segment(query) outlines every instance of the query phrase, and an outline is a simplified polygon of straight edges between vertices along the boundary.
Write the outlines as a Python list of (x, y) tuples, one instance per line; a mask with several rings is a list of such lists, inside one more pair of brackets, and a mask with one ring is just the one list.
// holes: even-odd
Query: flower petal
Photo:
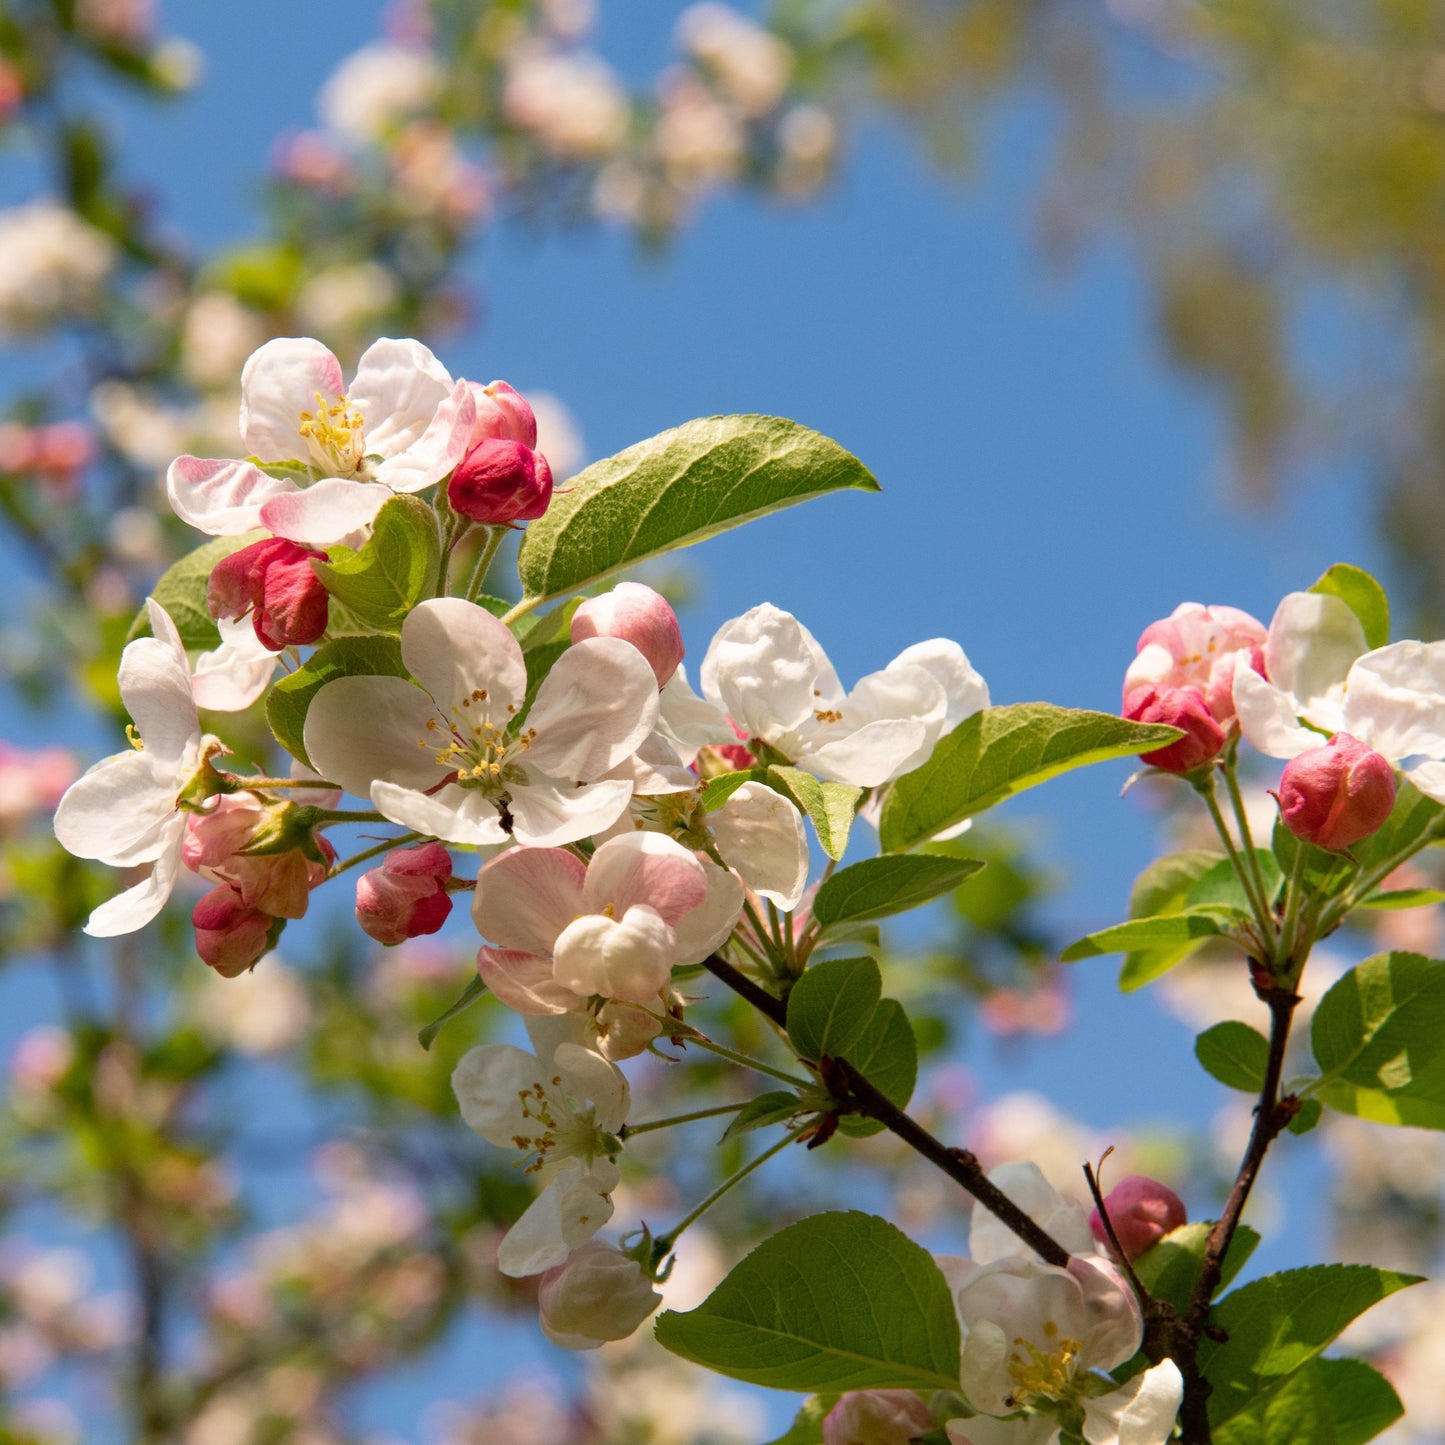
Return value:
[(684, 764), (693, 763), (701, 747), (711, 744), (720, 746), (736, 743), (737, 734), (717, 705), (695, 694), (688, 683), (685, 667), (681, 665), (660, 691), (657, 730), (672, 746)]
[(603, 913), (619, 919), (630, 907), (640, 904), (651, 908), (668, 926), (675, 926), (681, 918), (703, 901), (708, 888), (701, 861), (685, 847), (661, 833), (635, 832), (612, 839), (600, 846), (586, 868), (581, 913)]
[(145, 752), (132, 750), (99, 760), (66, 790), (54, 815), (54, 831), (62, 846), (75, 857), (96, 859), (119, 867), (155, 860), (164, 849), (169, 835), (166, 825), (176, 814), (174, 777), (166, 768), (158, 778), (155, 759)]
[(510, 949), (483, 947), (477, 957), (479, 977), (501, 1003), (525, 1015), (549, 1015), (570, 1013), (582, 1004), (583, 1000), (555, 980), (551, 957)]
[(1341, 728), (1393, 761), (1419, 756), (1437, 759), (1445, 757), (1445, 642), (1400, 641), (1369, 653), (1357, 660), (1349, 674)]
[(751, 890), (791, 912), (806, 891), (809, 867), (808, 843), (801, 813), (788, 799), (762, 783), (748, 782), (736, 789), (719, 810), (708, 819), (721, 856)]
[(558, 934), (585, 909), (582, 889), (588, 865), (565, 849), (552, 847), (519, 847), (502, 854), (485, 865), (478, 874), (471, 913), (479, 934), (508, 950), (520, 950), (550, 957)]
[(519, 843), (534, 846), (557, 846), (599, 833), (612, 825), (626, 810), (631, 799), (631, 785), (625, 781), (609, 780), (577, 787), (565, 787), (543, 783), (514, 787), (511, 793), (510, 809), (513, 821), (513, 838)]
[(122, 652), (118, 681), (121, 695), (147, 751), (173, 769), (193, 767), (201, 736), (185, 653), (172, 621), (160, 606), (148, 598), (148, 608), (154, 636), (133, 641)]
[(316, 410), (318, 393), (323, 406), (328, 406), (344, 393), (342, 366), (328, 348), (312, 338), (277, 338), (266, 343), (251, 355), (243, 369), (241, 382), (240, 435), (249, 453), (267, 462), (307, 459), (310, 449), (299, 431), (302, 413)]
[(541, 1085), (544, 1070), (537, 1056), (507, 1043), (476, 1046), (461, 1057), (453, 1072), (451, 1082), (464, 1120), (472, 1130), (499, 1147), (513, 1148), (516, 1136), (530, 1133), (530, 1120), (523, 1107), (523, 1094)]
[(277, 494), (260, 508), (260, 523), (276, 536), (298, 543), (319, 546), (335, 543), (369, 526), (392, 493), (389, 489), (376, 483), (331, 478), (319, 481), (303, 489)]
[(835, 701), (842, 691), (829, 662), (808, 631), (791, 614), (765, 603), (724, 625), (715, 636), (700, 668), (703, 693), (751, 734), (771, 737), (798, 727), (812, 717), (816, 707)]
[[(1090, 1252), (1094, 1247), (1093, 1236), (1081, 1206), (1062, 1197), (1047, 1180), (1037, 1165), (1030, 1161), (1016, 1161), (999, 1165), (989, 1173), (989, 1179), (1021, 1209), (1072, 1253)], [(987, 1209), (974, 1209), (970, 1222), (969, 1254), (980, 1265), (1011, 1256), (1035, 1259), (1033, 1251)]]
[(191, 679), (191, 690), (197, 707), (211, 711), (232, 712), (246, 709), (265, 692), (275, 671), (278, 656), (260, 641), (248, 620), (220, 619), (217, 624), (221, 637), (221, 647), (198, 656)]
[(1096, 1398), (1085, 1397), (1083, 1436), (1090, 1445), (1164, 1445), (1171, 1437), (1183, 1395), (1182, 1375), (1174, 1361), (1166, 1359), (1128, 1382), (1118, 1390)]
[(623, 1072), (595, 1051), (578, 1043), (565, 1041), (556, 1045), (553, 1054), (553, 1062), (563, 1078), (564, 1086), (573, 1098), (586, 1098), (596, 1105), (595, 1121), (598, 1128), (607, 1133), (615, 1133), (627, 1119), (630, 1106), (630, 1091)]
[(306, 753), (320, 774), (358, 798), (369, 798), (373, 781), (382, 779), (422, 791), (443, 781), (449, 770), (435, 761), (435, 738), (447, 739), (439, 727), (428, 732), (428, 723), (437, 721), (436, 710), (427, 694), (404, 679), (390, 676), (349, 676), (328, 683), (318, 690), (306, 715), (303, 736)]
[[(395, 455), (389, 455), (374, 468), (374, 478), (396, 492), (411, 493), (420, 491), (446, 477), (466, 455), (476, 413), (476, 402), (469, 383), (459, 380), (449, 396), (444, 398), (422, 434)], [(368, 448), (381, 451), (368, 431)]]
[(675, 964), (681, 966), (700, 962), (723, 945), (731, 934), (744, 906), (745, 894), (741, 881), (733, 873), (706, 860), (702, 860), (707, 888), (704, 900), (674, 925), (676, 936)]
[(498, 1269), (513, 1279), (539, 1273), (564, 1262), (571, 1250), (586, 1242), (612, 1217), (613, 1204), (594, 1176), (574, 1168), (557, 1173), (503, 1239), (498, 1248)]
[(1339, 685), (1343, 683), (1353, 662), (1366, 651), (1367, 645), (1362, 625), (1351, 609), (1339, 597), (1299, 591), (1285, 596), (1270, 623), (1264, 657), (1269, 680), (1296, 700), (1296, 712), (1328, 731), (1338, 731), (1341, 725), (1336, 714)]
[[(486, 609), (459, 598), (441, 598), (422, 602), (408, 614), (401, 631), (402, 657), (409, 671), (435, 700), (442, 712), (483, 701), (486, 707), (476, 707), (478, 723), (488, 714), (499, 729), (507, 724), (510, 708), (520, 707), (526, 692), (526, 670), (519, 644), (507, 628)], [(472, 698), (477, 690), (485, 691), (485, 699)]]
[(1259, 751), (1267, 756), (1288, 759), (1322, 744), (1322, 735), (1300, 725), (1296, 717), (1295, 704), (1291, 696), (1249, 668), (1238, 668), (1234, 674), (1233, 699), (1242, 734)]
[(636, 904), (615, 920), (603, 913), (587, 913), (571, 922), (557, 939), (554, 951), (554, 971), (558, 982), (581, 997), (596, 995), (642, 1004), (652, 1000), (669, 980), (675, 951), (675, 933), (653, 909)]
[(946, 703), (943, 731), (949, 731), (972, 714), (990, 706), (989, 690), (982, 676), (975, 670), (961, 647), (951, 639), (935, 638), (911, 645), (903, 650), (889, 665), (889, 669), (902, 664), (922, 667), (944, 688)]
[(424, 434), (440, 406), (453, 394), (454, 384), (450, 375), (426, 345), (412, 339), (380, 338), (361, 355), (347, 398), (365, 419), (365, 442), (367, 454), (391, 459), (418, 441)]
[(171, 463), (166, 475), (167, 494), (173, 510), (184, 522), (212, 536), (237, 536), (262, 526), (260, 516), (263, 505), (277, 497), (297, 491), (295, 481), (274, 478), (250, 462), (225, 459), (204, 459), (184, 454)]
[(496, 805), (479, 792), (448, 785), (435, 795), (384, 780), (376, 780), (369, 789), (371, 802), (388, 820), (417, 832), (452, 843), (481, 847), (505, 845), (509, 840)]
[(92, 937), (112, 937), (136, 931), (147, 924), (160, 913), (172, 891), (181, 866), (181, 850), (185, 832), (185, 817), (175, 812), (168, 825), (161, 849), (148, 878), (96, 908), (91, 914), (84, 931)]

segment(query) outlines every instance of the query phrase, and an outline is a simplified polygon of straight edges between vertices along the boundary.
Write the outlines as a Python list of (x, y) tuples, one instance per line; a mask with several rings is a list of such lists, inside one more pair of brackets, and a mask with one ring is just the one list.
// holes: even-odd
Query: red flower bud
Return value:
[(676, 615), (667, 600), (648, 586), (623, 581), (609, 592), (586, 600), (577, 609), (570, 623), (570, 639), (574, 644), (592, 637), (616, 637), (629, 643), (641, 652), (651, 666), (660, 688), (673, 676), (684, 657), (684, 644)]
[(1209, 711), (1201, 695), (1192, 688), (1181, 688), (1146, 686), (1133, 689), (1126, 697), (1123, 715), (1128, 720), (1144, 723), (1162, 723), (1181, 729), (1185, 736), (1163, 748), (1141, 755), (1141, 761), (1151, 766), (1180, 774), (1190, 772), (1213, 759), (1225, 745), (1226, 733)]
[(1303, 752), (1286, 765), (1278, 797), (1283, 823), (1297, 838), (1330, 850), (1342, 850), (1374, 833), (1391, 814), (1396, 794), (1394, 771), (1389, 761), (1346, 733), (1336, 733), (1325, 745)]
[(207, 608), (212, 617), (240, 618), (250, 611), (258, 640), (273, 651), (317, 641), (325, 631), (328, 618), (328, 593), (310, 565), (311, 558), (326, 560), (328, 555), (280, 538), (270, 538), (243, 548), (223, 559), (211, 572), (207, 590)]
[[(1145, 1176), (1129, 1176), (1120, 1182), (1105, 1199), (1106, 1210), (1125, 1255), (1131, 1260), (1146, 1252), (1166, 1234), (1187, 1222), (1187, 1211), (1179, 1197), (1163, 1184)], [(1107, 1241), (1107, 1234), (1098, 1210), (1091, 1212), (1090, 1225), (1096, 1239), (1102, 1244)]]
[(196, 949), (203, 961), (224, 977), (235, 977), (252, 967), (273, 945), (281, 922), (243, 902), (240, 894), (229, 886), (221, 885), (204, 895), (195, 906), (191, 919), (196, 931)]
[(480, 441), (459, 463), (448, 486), (448, 498), (454, 511), (477, 522), (494, 525), (536, 519), (546, 511), (552, 497), (553, 479), (547, 459), (520, 441), (500, 437)]
[(436, 842), (395, 850), (387, 855), (382, 867), (368, 871), (357, 880), (356, 913), (358, 923), (370, 937), (388, 946), (415, 937), (437, 932), (451, 912), (452, 902), (445, 886), (452, 876), (452, 862), (447, 849)]

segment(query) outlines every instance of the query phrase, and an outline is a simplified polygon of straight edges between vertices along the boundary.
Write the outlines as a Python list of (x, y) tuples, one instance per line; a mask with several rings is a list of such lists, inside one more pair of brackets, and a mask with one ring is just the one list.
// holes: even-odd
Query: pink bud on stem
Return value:
[(445, 886), (452, 876), (452, 861), (447, 849), (435, 842), (389, 852), (380, 868), (370, 870), (357, 879), (356, 917), (364, 932), (383, 945), (394, 945), (410, 938), (437, 932), (451, 912), (452, 902)]
[(240, 618), (250, 611), (257, 638), (272, 651), (317, 641), (324, 634), (328, 619), (328, 593), (310, 564), (313, 557), (326, 561), (328, 555), (280, 538), (269, 538), (236, 551), (215, 565), (207, 586), (207, 608), (213, 618)]
[(607, 593), (585, 600), (572, 616), (570, 635), (572, 643), (595, 637), (616, 637), (629, 643), (641, 652), (651, 666), (660, 688), (669, 681), (682, 661), (685, 649), (676, 614), (665, 598), (651, 588), (635, 582), (622, 582)]
[(1394, 769), (1385, 758), (1348, 734), (1336, 733), (1325, 745), (1302, 752), (1286, 765), (1277, 797), (1285, 826), (1299, 839), (1333, 851), (1343, 850), (1374, 833), (1390, 816), (1396, 796)]
[(1181, 729), (1185, 735), (1169, 745), (1140, 756), (1144, 763), (1163, 770), (1182, 774), (1191, 772), (1212, 760), (1224, 746), (1227, 734), (1210, 712), (1199, 692), (1192, 688), (1160, 687), (1150, 685), (1133, 689), (1126, 696), (1123, 715), (1129, 721), (1166, 724)]
[[(1133, 1260), (1151, 1248), (1163, 1236), (1187, 1222), (1187, 1211), (1179, 1197), (1166, 1186), (1146, 1176), (1135, 1175), (1124, 1178), (1105, 1198), (1105, 1207), (1119, 1243), (1128, 1259)], [(1107, 1243), (1107, 1233), (1099, 1212), (1096, 1208), (1090, 1215), (1090, 1225), (1095, 1238), (1102, 1244)]]

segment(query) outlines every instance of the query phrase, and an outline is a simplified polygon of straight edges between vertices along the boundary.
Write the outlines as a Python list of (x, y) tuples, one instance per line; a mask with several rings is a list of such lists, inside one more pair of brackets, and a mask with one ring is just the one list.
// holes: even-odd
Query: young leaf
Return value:
[(768, 1091), (753, 1099), (735, 1114), (720, 1138), (721, 1142), (755, 1129), (782, 1122), (804, 1111), (807, 1107), (796, 1093), (785, 1090)]
[(1397, 951), (1365, 960), (1331, 986), (1315, 1013), (1310, 1036), (1322, 1077), (1312, 1092), (1327, 1106), (1378, 1122), (1445, 1129), (1445, 962)]
[(1219, 908), (1208, 908), (1133, 920), (1087, 935), (1068, 946), (1060, 955), (1060, 961), (1068, 963), (1091, 957), (1119, 953), (1129, 953), (1142, 950), (1156, 952), (1192, 944), (1226, 933), (1233, 915)]
[(420, 1030), (418, 1036), (419, 1043), (424, 1050), (429, 1050), (441, 1028), (449, 1021), (470, 1007), (487, 989), (480, 977), (474, 977), (460, 996), (443, 1013)]
[(1392, 1385), (1364, 1361), (1348, 1358), (1315, 1358), (1288, 1378), (1278, 1390), (1212, 1433), (1216, 1445), (1365, 1445), (1405, 1413)]
[(790, 1040), (804, 1058), (815, 1061), (826, 1055), (841, 1056), (861, 1038), (880, 1002), (882, 982), (878, 965), (869, 957), (824, 960), (808, 968), (789, 993), (786, 1020)]
[(838, 782), (821, 782), (810, 774), (799, 769), (785, 766), (772, 766), (767, 769), (766, 780), (769, 786), (789, 797), (813, 822), (820, 844), (828, 856), (836, 861), (843, 856), (862, 789)]
[[(1222, 906), (1244, 915), (1251, 915), (1249, 899), (1231, 860), (1225, 858), (1199, 877), (1190, 888), (1186, 896), (1187, 905), (1191, 907)], [(1271, 851), (1257, 847), (1255, 854), (1264, 880), (1266, 900), (1273, 903), (1284, 881), (1280, 866)]]
[(372, 534), (358, 552), (338, 545), (326, 549), (331, 561), (312, 564), (325, 587), (354, 618), (375, 632), (398, 633), (407, 614), (418, 602), (434, 594), (440, 563), (440, 542), (435, 511), (417, 498), (398, 494), (387, 501), (376, 515)]
[[(206, 593), (210, 575), (218, 563), (231, 554), (268, 536), (267, 532), (258, 530), (235, 536), (216, 538), (182, 557), (164, 572), (151, 590), (150, 596), (161, 605), (175, 623), (184, 647), (192, 651), (210, 651), (220, 646), (219, 632), (206, 607)], [(142, 605), (125, 638), (126, 643), (151, 633), (148, 610)]]
[(713, 812), (720, 808), (735, 791), (749, 781), (766, 781), (766, 769), (752, 769), (724, 773), (709, 779), (702, 789), (701, 800), (705, 812)]
[(1200, 1370), (1213, 1387), (1208, 1404), (1209, 1421), (1217, 1428), (1251, 1408), (1323, 1349), (1358, 1315), (1398, 1290), (1419, 1281), (1417, 1277), (1360, 1265), (1326, 1265), (1293, 1270), (1257, 1279), (1226, 1296), (1209, 1314), (1209, 1331), (1199, 1349)]
[(1230, 1020), (1216, 1024), (1199, 1035), (1195, 1043), (1196, 1057), (1207, 1072), (1228, 1087), (1257, 1095), (1264, 1081), (1269, 1049), (1268, 1040), (1256, 1030), (1243, 1022)]
[(1323, 1112), (1322, 1107), (1318, 1100), (1313, 1098), (1306, 1098), (1300, 1101), (1298, 1111), (1287, 1125), (1288, 1131), (1299, 1136), (1307, 1133), (1317, 1125)]
[[(1159, 859), (1144, 869), (1136, 880), (1131, 891), (1128, 913), (1131, 919), (1178, 913), (1184, 910), (1188, 891), (1194, 881), (1220, 861), (1221, 854), (1210, 850), (1181, 850)], [(1119, 985), (1122, 992), (1133, 991), (1161, 976), (1193, 953), (1204, 940), (1191, 938), (1187, 941), (1148, 946), (1127, 952), (1120, 972)]]
[(1389, 603), (1384, 589), (1368, 571), (1349, 564), (1339, 563), (1330, 567), (1308, 590), (1313, 593), (1334, 596), (1345, 602), (1362, 626), (1370, 650), (1385, 646), (1389, 640)]
[(554, 499), (546, 514), (528, 526), (518, 556), (519, 574), (529, 597), (549, 598), (576, 590), (621, 568), (674, 549), (688, 546), (759, 516), (815, 496), (842, 489), (880, 490), (867, 468), (833, 441), (783, 418), (750, 415), (702, 418), (665, 432), (583, 470)]
[[(1181, 1312), (1187, 1308), (1189, 1298), (1200, 1271), (1211, 1225), (1210, 1221), (1197, 1221), (1183, 1225), (1172, 1231), (1134, 1261), (1135, 1270), (1152, 1296), (1172, 1303)], [(1224, 1257), (1219, 1288), (1226, 1288), (1247, 1262), (1260, 1240), (1259, 1234), (1247, 1225), (1238, 1225)]]
[(1350, 851), (1358, 861), (1362, 870), (1369, 871), (1392, 856), (1418, 843), (1429, 828), (1438, 821), (1445, 810), (1441, 804), (1419, 792), (1408, 779), (1400, 778), (1397, 782), (1396, 801), (1389, 818), (1376, 833), (1352, 846)]
[(278, 741), (297, 759), (310, 766), (302, 739), (307, 711), (317, 691), (327, 683), (342, 677), (356, 675), (388, 675), (406, 678), (408, 674), (402, 661), (399, 639), (391, 635), (374, 635), (356, 638), (343, 638), (324, 644), (301, 668), (276, 683), (267, 699), (267, 719)]
[(1359, 907), (1383, 910), (1396, 910), (1435, 905), (1445, 901), (1445, 892), (1435, 889), (1421, 887), (1376, 892), (1361, 900)]
[(953, 889), (964, 879), (984, 866), (982, 860), (921, 854), (885, 856), (867, 859), (834, 874), (821, 885), (812, 904), (812, 916), (822, 927), (895, 915), (919, 906)]
[[(844, 1056), (893, 1103), (902, 1108), (907, 1105), (916, 1083), (918, 1062), (917, 1039), (903, 1006), (893, 998), (882, 998), (863, 1034)], [(861, 1116), (843, 1116), (839, 1123), (840, 1131), (853, 1137), (867, 1137), (885, 1128), (880, 1122)]]
[(886, 1221), (856, 1211), (816, 1214), (784, 1229), (746, 1256), (699, 1307), (687, 1313), (665, 1311), (656, 1322), (656, 1339), (673, 1353), (725, 1375), (770, 1388), (837, 1393), (857, 1389), (957, 1389), (961, 1337), (949, 1287), (929, 1254)]
[(893, 783), (887, 791), (880, 822), (880, 844), (885, 853), (903, 852), (1013, 795), (1070, 770), (1093, 763), (1155, 750), (1179, 738), (1178, 730), (1165, 726), (1135, 724), (1114, 715), (1062, 708), (1041, 702), (987, 708), (969, 717), (941, 739), (927, 762)]

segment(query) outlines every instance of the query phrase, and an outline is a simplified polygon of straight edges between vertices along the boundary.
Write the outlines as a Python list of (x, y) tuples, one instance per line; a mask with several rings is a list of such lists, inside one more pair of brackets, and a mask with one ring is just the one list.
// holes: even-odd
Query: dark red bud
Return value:
[(272, 651), (317, 641), (324, 633), (328, 619), (328, 594), (310, 564), (312, 558), (326, 559), (326, 555), (281, 538), (269, 538), (242, 549), (221, 560), (212, 571), (207, 587), (207, 607), (212, 617), (239, 618), (251, 610), (254, 629), (259, 640)]
[(1133, 690), (1126, 696), (1123, 717), (1134, 722), (1166, 724), (1181, 729), (1185, 735), (1174, 743), (1141, 756), (1141, 761), (1153, 767), (1181, 774), (1193, 771), (1213, 759), (1225, 745), (1226, 733), (1209, 711), (1201, 695), (1195, 689), (1143, 686)]
[(506, 438), (492, 438), (478, 443), (458, 465), (448, 486), (448, 498), (454, 511), (477, 522), (492, 525), (531, 520), (544, 514), (551, 501), (553, 482), (550, 466), (542, 455), (520, 442)]

